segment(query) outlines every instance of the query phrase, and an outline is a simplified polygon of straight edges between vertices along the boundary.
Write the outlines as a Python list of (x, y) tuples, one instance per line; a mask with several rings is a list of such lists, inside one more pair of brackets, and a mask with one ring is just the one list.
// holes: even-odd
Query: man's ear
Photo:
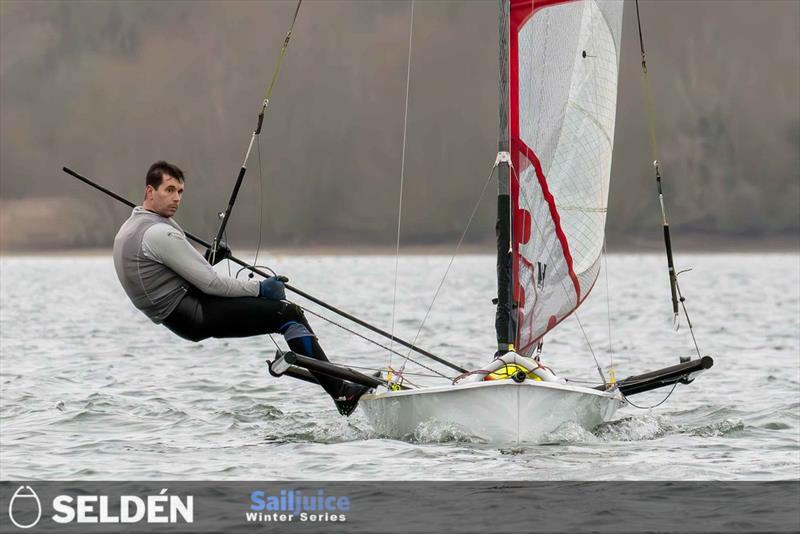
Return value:
[(154, 188), (150, 185), (146, 185), (145, 192), (145, 199), (148, 199), (154, 191)]

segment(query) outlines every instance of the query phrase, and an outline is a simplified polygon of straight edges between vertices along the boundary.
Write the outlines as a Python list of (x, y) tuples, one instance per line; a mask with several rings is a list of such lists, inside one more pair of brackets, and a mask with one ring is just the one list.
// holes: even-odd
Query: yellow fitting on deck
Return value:
[(543, 380), (531, 371), (524, 367), (518, 364), (508, 364), (489, 374), (484, 379), (485, 381), (510, 379), (515, 374), (519, 371), (525, 373), (526, 377), (533, 380), (540, 381)]

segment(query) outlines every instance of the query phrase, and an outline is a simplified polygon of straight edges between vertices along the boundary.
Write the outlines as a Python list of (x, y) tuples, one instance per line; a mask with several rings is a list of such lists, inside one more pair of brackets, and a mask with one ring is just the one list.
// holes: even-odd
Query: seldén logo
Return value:
[[(176, 495), (168, 495), (166, 487), (157, 494), (142, 497), (134, 495), (121, 495), (117, 497), (110, 497), (106, 495), (58, 495), (53, 498), (51, 505), (53, 512), (51, 518), (55, 523), (64, 524), (74, 523), (85, 524), (110, 524), (157, 523), (161, 524), (186, 523), (194, 523), (194, 497), (190, 495), (183, 499)], [(20, 529), (28, 529), (38, 524), (43, 514), (42, 504), (36, 492), (29, 486), (20, 486), (9, 501), (8, 515), (12, 523)]]
[[(20, 486), (10, 499), (8, 511), (9, 518), (14, 525), (21, 529), (26, 529), (34, 527), (41, 519), (42, 511), (41, 503), (35, 491), (29, 486)], [(35, 510), (35, 519), (31, 520), (28, 516), (32, 516), (31, 512)]]

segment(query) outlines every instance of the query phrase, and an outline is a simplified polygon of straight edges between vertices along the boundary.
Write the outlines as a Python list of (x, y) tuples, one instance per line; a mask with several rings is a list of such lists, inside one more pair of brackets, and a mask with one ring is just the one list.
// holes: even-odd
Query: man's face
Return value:
[(160, 215), (167, 218), (174, 216), (178, 209), (181, 201), (184, 190), (184, 183), (169, 175), (164, 174), (161, 185), (156, 189), (151, 186), (146, 186), (145, 197), (143, 207)]

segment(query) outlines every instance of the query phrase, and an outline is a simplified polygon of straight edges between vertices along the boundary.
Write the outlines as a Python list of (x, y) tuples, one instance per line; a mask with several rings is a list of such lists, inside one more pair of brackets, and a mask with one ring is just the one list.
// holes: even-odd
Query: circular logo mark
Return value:
[[(16, 527), (23, 529), (31, 528), (39, 522), (42, 512), (40, 500), (34, 490), (29, 486), (20, 486), (11, 498), (9, 503), (8, 514), (11, 521)], [(34, 520), (30, 522), (18, 522), (14, 516), (14, 511), (17, 511), (18, 516), (23, 516), (27, 519), (35, 505), (36, 515)]]

